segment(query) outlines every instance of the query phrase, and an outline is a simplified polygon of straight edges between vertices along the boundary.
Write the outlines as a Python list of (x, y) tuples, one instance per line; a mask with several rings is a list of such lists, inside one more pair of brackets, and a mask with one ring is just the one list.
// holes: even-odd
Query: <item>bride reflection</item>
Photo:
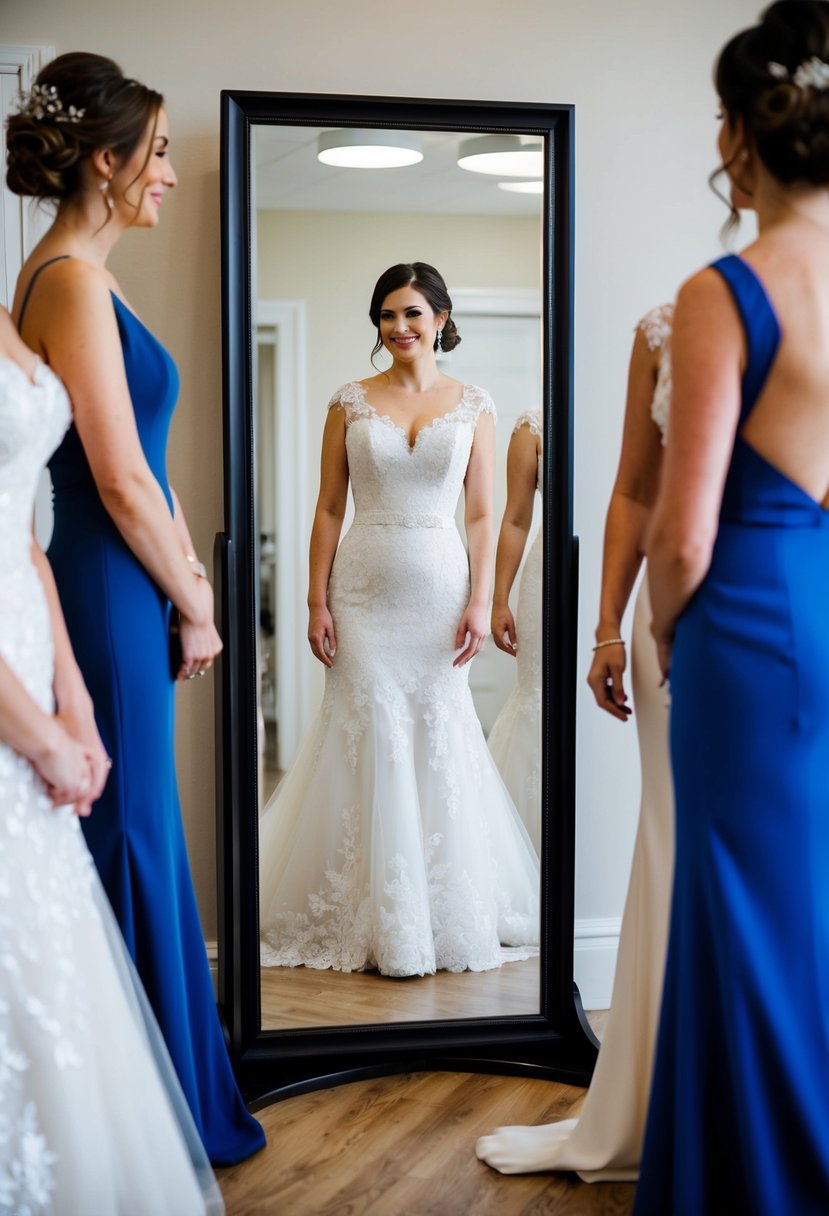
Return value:
[[(309, 642), (326, 671), (324, 700), (291, 768), (264, 810), (260, 824), (260, 906), (261, 962), (268, 967), (330, 968), (341, 971), (373, 969), (391, 977), (498, 968), (504, 961), (530, 958), (538, 944), (538, 858), (488, 752), (468, 687), (468, 664), (484, 644), (490, 572), (494, 422), (489, 393), (440, 373), (434, 354), (459, 342), (444, 281), (432, 267), (417, 263), (390, 268), (376, 284), (369, 313), (392, 363), (388, 372), (341, 387), (332, 399), (323, 439), (321, 484), (311, 543)], [(468, 557), (455, 526), (454, 511), (463, 486)], [(356, 517), (338, 550), (350, 480)]]

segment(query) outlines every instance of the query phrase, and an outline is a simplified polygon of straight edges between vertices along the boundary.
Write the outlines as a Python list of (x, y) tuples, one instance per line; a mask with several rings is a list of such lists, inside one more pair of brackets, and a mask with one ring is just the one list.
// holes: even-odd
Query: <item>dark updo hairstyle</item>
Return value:
[[(462, 339), (451, 316), (452, 304), (444, 279), (433, 266), (420, 262), (406, 264), (398, 264), (385, 271), (377, 281), (370, 301), (369, 316), (378, 332), (377, 341), (371, 353), (372, 364), (376, 354), (382, 349), (383, 345), (380, 335), (380, 318), (383, 302), (390, 293), (405, 287), (412, 287), (423, 295), (435, 313), (445, 312), (449, 313), (442, 330), (441, 349), (447, 352), (455, 348)], [(438, 350), (436, 339), (433, 349)]]
[(12, 193), (44, 200), (70, 199), (82, 186), (82, 165), (96, 149), (109, 149), (122, 161), (128, 159), (139, 145), (150, 124), (154, 124), (163, 101), (161, 94), (123, 75), (119, 66), (109, 58), (85, 52), (75, 52), (58, 56), (40, 71), (35, 84), (56, 90), (62, 115), (67, 115), (70, 106), (84, 113), (79, 121), (60, 120), (48, 112), (37, 118), (30, 108), (12, 115), (7, 124), (7, 184)]
[[(715, 68), (715, 85), (728, 121), (733, 124), (739, 116), (765, 168), (782, 183), (805, 182), (817, 186), (829, 184), (829, 89), (794, 82), (795, 73), (813, 59), (829, 65), (829, 2), (825, 0), (778, 0), (764, 11), (758, 24), (737, 34), (722, 50)], [(716, 172), (731, 168), (729, 163)]]

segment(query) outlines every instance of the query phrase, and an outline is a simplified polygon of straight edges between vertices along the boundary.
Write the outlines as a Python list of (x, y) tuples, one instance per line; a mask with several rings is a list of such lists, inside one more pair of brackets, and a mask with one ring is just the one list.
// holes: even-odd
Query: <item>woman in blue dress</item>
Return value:
[[(166, 1041), (199, 1132), (214, 1165), (239, 1161), (264, 1144), (262, 1129), (246, 1110), (232, 1073), (219, 1021), (188, 864), (176, 785), (173, 745), (174, 681), (170, 671), (169, 623), (172, 606), (180, 615), (181, 679), (202, 675), (222, 647), (213, 623), (213, 597), (202, 565), (197, 561), (180, 505), (167, 479), (165, 461), (167, 434), (179, 384), (171, 357), (131, 309), (105, 263), (126, 229), (156, 227), (165, 191), (177, 183), (168, 155), (168, 125), (160, 95), (125, 76), (110, 59), (78, 52), (61, 56), (42, 70), (28, 99), (8, 125), (8, 183), (16, 193), (57, 202), (56, 220), (23, 266), (15, 301), (14, 315), (25, 339), (61, 377), (71, 397), (74, 422), (50, 463), (54, 490), (55, 528), (49, 553), (71, 641), (95, 709), (98, 731), (114, 766), (106, 790), (84, 826), (86, 839)], [(58, 709), (84, 739), (96, 729), (88, 707), (60, 702)]]
[(704, 1216), (709, 1213), (815, 1216), (829, 1212), (829, 786), (829, 628), (829, 40), (829, 4), (822, 0), (781, 0), (725, 47), (717, 64), (716, 85), (723, 109), (719, 146), (724, 169), (756, 206), (760, 237), (739, 256), (728, 255), (692, 278), (678, 295), (673, 336), (673, 396), (665, 467), (648, 556), (654, 635), (672, 694), (671, 744), (676, 800), (676, 863), (667, 969), (636, 1216)]

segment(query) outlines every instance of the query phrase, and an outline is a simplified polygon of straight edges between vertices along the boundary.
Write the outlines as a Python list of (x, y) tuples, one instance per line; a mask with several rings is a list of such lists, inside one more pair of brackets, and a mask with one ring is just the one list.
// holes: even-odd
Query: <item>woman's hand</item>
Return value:
[(199, 579), (202, 607), (197, 620), (180, 615), (179, 632), (182, 655), (182, 661), (177, 677), (180, 680), (192, 678), (210, 668), (215, 658), (222, 650), (223, 644), (213, 622), (213, 594), (209, 583), (204, 579)]
[(71, 736), (56, 716), (51, 721), (49, 732), (42, 749), (32, 758), (33, 766), (45, 784), (55, 807), (73, 804), (76, 815), (86, 816), (91, 812), (93, 781), (93, 767), (91, 751)]
[(673, 633), (667, 634), (662, 630), (657, 630), (652, 623), (651, 631), (656, 644), (658, 664), (662, 675), (662, 685), (669, 681), (673, 644)]
[(509, 655), (515, 657), (517, 650), (517, 638), (514, 617), (507, 603), (499, 605), (493, 604), (491, 619), (491, 631), (496, 647)]
[(614, 717), (625, 722), (632, 711), (627, 704), (628, 696), (625, 690), (623, 678), (626, 667), (626, 656), (624, 644), (620, 642), (613, 645), (603, 646), (594, 651), (592, 663), (587, 677), (587, 681), (599, 706)]
[(309, 613), (308, 639), (314, 656), (325, 666), (329, 668), (333, 667), (333, 660), (337, 646), (333, 619), (327, 605), (311, 606)]
[(453, 660), (453, 667), (463, 666), (482, 650), (488, 633), (486, 608), (483, 604), (477, 604), (470, 601), (459, 623), (455, 640), (455, 649), (462, 652)]
[(83, 698), (60, 704), (56, 717), (58, 722), (70, 737), (81, 745), (88, 754), (90, 762), (90, 785), (84, 799), (86, 810), (76, 806), (76, 813), (84, 815), (88, 814), (93, 804), (102, 795), (112, 764), (100, 737), (91, 700), (87, 693)]

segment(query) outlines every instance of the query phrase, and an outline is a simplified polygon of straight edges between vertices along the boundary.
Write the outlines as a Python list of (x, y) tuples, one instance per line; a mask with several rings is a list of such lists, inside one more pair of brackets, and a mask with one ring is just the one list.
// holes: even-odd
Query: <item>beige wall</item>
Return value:
[[(576, 519), (582, 542), (580, 671), (586, 670), (598, 585), (602, 519), (618, 451), (626, 365), (633, 323), (648, 307), (671, 296), (685, 274), (718, 252), (716, 232), (723, 213), (706, 189), (706, 175), (715, 162), (715, 103), (710, 82), (713, 55), (731, 32), (756, 18), (757, 0), (515, 0), (424, 0), (404, 11), (367, 0), (234, 0), (84, 0), (2, 0), (0, 41), (93, 50), (113, 55), (131, 73), (167, 94), (180, 189), (166, 202), (160, 231), (130, 235), (113, 265), (134, 305), (166, 341), (179, 364), (184, 388), (172, 436), (170, 472), (188, 512), (199, 551), (207, 557), (222, 520), (219, 312), (219, 89), (235, 88), (575, 103), (577, 136), (576, 381)], [(618, 859), (630, 854), (638, 781), (633, 732), (596, 713), (580, 690), (577, 916), (618, 916), (628, 875)], [(192, 862), (207, 935), (215, 935), (214, 801), (211, 684), (200, 680), (179, 692), (179, 775)]]

